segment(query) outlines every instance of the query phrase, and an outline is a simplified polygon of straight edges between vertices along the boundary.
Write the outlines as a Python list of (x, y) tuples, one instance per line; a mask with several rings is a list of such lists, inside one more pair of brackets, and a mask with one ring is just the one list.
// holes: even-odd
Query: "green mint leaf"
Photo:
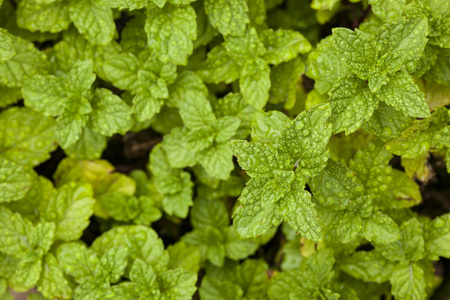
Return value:
[(104, 253), (97, 265), (95, 272), (95, 276), (102, 277), (107, 281), (111, 283), (115, 283), (119, 281), (124, 272), (127, 265), (128, 248), (121, 246), (117, 246), (111, 248)]
[(276, 110), (265, 113), (257, 111), (254, 115), (252, 120), (251, 137), (254, 142), (269, 143), (273, 143), (278, 140), (282, 133), (284, 129), (291, 121), (289, 117), (284, 114)]
[(73, 182), (60, 187), (55, 196), (50, 199), (46, 204), (45, 210), (42, 211), (42, 218), (46, 221), (54, 222), (56, 226), (55, 238), (60, 240), (67, 241), (76, 240), (80, 238), (84, 230), (89, 224), (89, 219), (93, 212), (94, 199), (92, 197), (92, 189), (90, 185), (86, 184), (82, 184), (78, 185)]
[(186, 300), (191, 299), (196, 289), (195, 283), (197, 282), (197, 276), (194, 272), (186, 271), (180, 268), (172, 270), (169, 270), (161, 274), (157, 279), (160, 290), (163, 297), (167, 299), (175, 299)]
[(327, 121), (331, 114), (331, 110), (328, 104), (323, 105), (317, 105), (307, 112), (303, 112), (296, 117), (284, 130), (280, 137), (279, 141), (278, 152), (291, 157), (291, 162), (295, 162), (296, 172), (307, 177), (312, 177), (318, 174), (324, 168), (329, 156), (329, 151), (325, 148), (331, 135), (332, 126)]
[(307, 53), (311, 51), (312, 47), (308, 40), (304, 36), (298, 32), (290, 30), (279, 29), (275, 31), (271, 29), (267, 29), (261, 33), (261, 39), (264, 45), (265, 49), (267, 49), (263, 56), (267, 63), (275, 65), (294, 59), (298, 55)]
[(13, 41), (6, 30), (0, 30), (0, 63), (3, 63), (8, 60), (15, 56), (17, 52), (13, 44)]
[(0, 230), (2, 237), (0, 241), (0, 250), (4, 253), (8, 255), (12, 255), (16, 257), (21, 258), (28, 254), (31, 250), (31, 239), (30, 235), (32, 234), (33, 230), (33, 226), (31, 222), (27, 219), (23, 219), (20, 215), (16, 213), (16, 214), (7, 209), (3, 207), (0, 207), (0, 211), (1, 219), (5, 221), (0, 225)]
[[(49, 70), (49, 64), (44, 53), (36, 49), (32, 43), (14, 35), (7, 34), (8, 36), (12, 41), (12, 46), (14, 47), (16, 54), (6, 61), (0, 62), (0, 84), (7, 87), (22, 87), (26, 81), (38, 74), (47, 74)], [(3, 30), (2, 33), (6, 34)]]
[(236, 260), (245, 259), (249, 256), (255, 253), (258, 248), (258, 243), (253, 240), (243, 239), (238, 238), (236, 234), (235, 229), (231, 226), (225, 228), (225, 246), (226, 256), (231, 259)]
[(294, 230), (300, 233), (308, 239), (316, 241), (322, 239), (321, 230), (317, 220), (317, 214), (311, 199), (311, 194), (303, 189), (304, 185), (304, 182), (295, 182), (291, 185), (291, 189), (284, 194), (283, 200), (279, 202), (279, 212)]
[(85, 36), (92, 44), (106, 45), (110, 43), (116, 31), (111, 8), (110, 8), (97, 0), (83, 0), (79, 1), (69, 0), (69, 13), (71, 18), (79, 32)]
[(253, 259), (247, 259), (239, 266), (235, 282), (239, 284), (243, 288), (245, 297), (252, 298), (261, 299), (266, 297), (267, 290), (268, 286), (268, 282), (267, 275), (268, 266), (266, 262), (260, 259), (257, 260)]
[(195, 230), (183, 236), (183, 241), (189, 244), (199, 247), (202, 259), (207, 259), (214, 265), (219, 267), (223, 266), (225, 258), (225, 236), (221, 229), (217, 228), (213, 226), (208, 226), (200, 230)]
[(402, 112), (398, 110), (393, 107), (388, 106), (382, 103), (380, 103), (379, 107), (375, 110), (372, 116), (369, 121), (364, 123), (363, 126), (364, 131), (375, 135), (385, 142), (395, 139), (400, 137), (402, 132), (407, 128), (412, 125), (413, 118), (405, 116)]
[(401, 68), (402, 65), (415, 64), (420, 57), (427, 42), (428, 26), (427, 20), (424, 18), (400, 18), (382, 26), (377, 32), (373, 38), (375, 43), (379, 45), (383, 45), (382, 51), (379, 55), (376, 68), (383, 73), (392, 74)]
[[(207, 15), (205, 11), (205, 2), (192, 2), (192, 6), (195, 10), (196, 14), (197, 30), (197, 38), (194, 42), (194, 49), (199, 49), (199, 47), (204, 46), (211, 42), (219, 33), (213, 26), (211, 21), (209, 20)], [(229, 24), (234, 27), (234, 25)]]
[(99, 296), (100, 299), (104, 299), (113, 298), (119, 300), (137, 299), (141, 296), (146, 296), (142, 294), (144, 293), (139, 294), (136, 292), (136, 288), (134, 284), (131, 282), (123, 282), (121, 283), (113, 286), (105, 290), (104, 293)]
[(132, 110), (136, 117), (137, 121), (143, 122), (149, 120), (159, 112), (163, 104), (163, 100), (153, 97), (149, 92), (138, 92), (133, 99), (133, 103)]
[(202, 229), (208, 226), (214, 226), (220, 228), (228, 226), (229, 220), (229, 216), (225, 204), (221, 201), (215, 200), (208, 200), (203, 198), (199, 198), (195, 200), (194, 206), (191, 211), (191, 220), (192, 226), (196, 229)]
[(234, 136), (237, 138), (243, 138), (248, 136), (250, 132), (251, 121), (256, 109), (246, 103), (242, 97), (241, 93), (228, 93), (225, 97), (221, 98), (214, 102), (212, 104), (215, 115), (219, 118), (226, 116), (234, 116), (240, 119), (240, 123), (238, 128)]
[(119, 54), (115, 54), (108, 56), (106, 60), (103, 65), (103, 71), (105, 72), (107, 79), (117, 87), (124, 90), (135, 91), (139, 88), (138, 75), (137, 77), (140, 66), (140, 63), (137, 57), (131, 53), (121, 53)]
[(244, 238), (256, 237), (265, 233), (271, 228), (278, 226), (282, 221), (282, 217), (277, 215), (279, 214), (273, 204), (261, 207), (261, 203), (253, 200), (259, 198), (263, 191), (266, 180), (264, 179), (258, 179), (252, 178), (247, 184), (239, 198), (240, 203), (236, 208), (233, 214), (233, 225), (238, 235)]
[(113, 248), (126, 246), (128, 250), (127, 262), (130, 267), (137, 257), (153, 268), (155, 272), (159, 272), (165, 269), (168, 261), (167, 253), (165, 253), (163, 243), (154, 230), (148, 227), (140, 225), (131, 225), (127, 226), (116, 227), (106, 232), (96, 239), (90, 248), (101, 257), (108, 251)]
[(409, 207), (421, 202), (422, 197), (419, 190), (419, 186), (403, 172), (394, 169), (388, 164), (392, 156), (384, 147), (384, 143), (380, 142), (370, 142), (363, 148), (358, 151), (355, 156), (350, 162), (350, 168), (356, 172), (358, 178), (366, 190), (366, 194), (371, 195), (375, 205), (384, 208), (396, 208)]
[(238, 117), (230, 116), (226, 116), (216, 120), (214, 127), (215, 131), (216, 131), (214, 139), (216, 143), (228, 143), (230, 140), (235, 134), (241, 122), (239, 118)]
[[(372, 203), (370, 197), (364, 196), (351, 201), (347, 209), (343, 211), (340, 215), (339, 222), (336, 231), (337, 235), (342, 243), (348, 243), (354, 240), (359, 235), (363, 228), (363, 226), (366, 222), (366, 218), (372, 214)], [(371, 238), (373, 236), (367, 235)]]
[(205, 10), (213, 27), (217, 28), (222, 35), (235, 35), (239, 36), (244, 35), (246, 26), (249, 22), (249, 19), (247, 15), (248, 9), (246, 1), (240, 0), (222, 0), (218, 1), (210, 0), (206, 0), (204, 4)]
[(136, 259), (132, 266), (130, 274), (130, 278), (133, 283), (136, 290), (143, 295), (151, 296), (154, 283), (156, 279), (156, 276), (152, 268), (143, 261), (139, 259)]
[(450, 126), (445, 126), (436, 136), (436, 137), (439, 141), (439, 142), (447, 147), (449, 147), (450, 145)]
[(25, 0), (18, 5), (17, 14), (17, 24), (21, 27), (33, 31), (39, 30), (40, 31), (59, 32), (67, 29), (71, 22), (69, 15), (69, 7), (65, 1), (58, 1), (43, 4), (33, 0)]
[[(435, 66), (435, 63), (437, 59), (438, 48), (434, 47), (429, 44), (427, 44), (422, 55), (418, 61), (415, 69), (413, 73), (411, 74), (415, 77), (423, 77), (425, 73)], [(407, 70), (410, 72), (413, 70), (408, 68)], [(429, 80), (432, 81), (437, 81), (435, 80)], [(440, 78), (443, 79), (445, 78)]]
[(42, 273), (40, 278), (37, 284), (37, 290), (43, 295), (47, 298), (53, 298), (57, 297), (64, 298), (72, 298), (72, 290), (67, 279), (65, 277), (63, 271), (54, 255), (49, 252), (45, 257), (43, 261), (42, 268)]
[(447, 246), (450, 239), (450, 217), (449, 213), (444, 215), (436, 218), (431, 222), (425, 226), (424, 231), (425, 246), (426, 254), (427, 258), (434, 260), (439, 260), (438, 256), (446, 257), (450, 257), (450, 252)]
[(418, 261), (424, 257), (424, 242), (422, 226), (418, 220), (414, 218), (404, 222), (400, 225), (401, 237), (400, 241), (395, 242), (391, 243), (376, 244), (376, 250), (382, 255), (386, 258), (392, 261)]
[(66, 94), (64, 90), (63, 81), (59, 78), (52, 75), (44, 76), (37, 75), (32, 77), (22, 89), (22, 93), (25, 100), (26, 106), (30, 107), (49, 116), (53, 116), (61, 114), (64, 110), (65, 106), (68, 101), (66, 98)]
[(249, 59), (253, 60), (264, 55), (266, 51), (264, 45), (260, 39), (257, 32), (255, 28), (251, 28), (247, 30), (245, 35), (241, 37), (235, 36), (227, 36), (226, 40), (224, 45), (227, 52), (233, 60), (241, 66), (243, 66)]
[(154, 176), (156, 188), (163, 196), (162, 204), (165, 211), (169, 214), (174, 214), (180, 217), (184, 218), (187, 216), (189, 207), (193, 204), (192, 199), (192, 183), (190, 178), (190, 174), (179, 169), (172, 168), (164, 151), (161, 147), (157, 146), (152, 151), (150, 158), (150, 169)]
[(170, 246), (166, 249), (169, 253), (169, 259), (168, 268), (171, 269), (181, 268), (185, 270), (194, 272), (198, 272), (200, 268), (200, 262), (201, 256), (199, 248), (197, 246), (189, 245), (182, 241), (180, 241)]
[(35, 223), (37, 223), (40, 219), (40, 211), (36, 208), (40, 208), (41, 203), (44, 203), (43, 199), (48, 199), (53, 197), (55, 190), (51, 181), (42, 176), (39, 176), (35, 173), (29, 173), (31, 176), (31, 185), (24, 197), (17, 201), (12, 202), (8, 203), (4, 203), (3, 205), (13, 211), (21, 214), (21, 216)]
[(257, 109), (262, 109), (265, 105), (268, 100), (269, 96), (270, 84), (270, 68), (264, 60), (260, 59), (256, 59), (255, 61), (250, 61), (246, 63), (243, 67), (241, 74), (240, 82), (240, 86), (241, 92), (245, 101)]
[(196, 39), (196, 33), (195, 10), (190, 6), (183, 7), (167, 4), (161, 9), (155, 7), (147, 10), (147, 18), (145, 26), (145, 31), (147, 34), (148, 43), (149, 47), (155, 51), (159, 59), (163, 62), (169, 61), (178, 65), (186, 65), (188, 56), (192, 54), (193, 48), (192, 40)]
[(329, 101), (331, 105), (332, 113), (329, 121), (333, 123), (333, 133), (337, 133), (343, 131), (347, 134), (352, 133), (361, 127), (363, 122), (369, 120), (377, 106), (379, 101), (371, 92), (366, 82), (354, 76), (347, 76), (337, 81), (330, 91), (330, 97)]
[(431, 174), (431, 170), (428, 165), (428, 161), (429, 155), (428, 154), (414, 158), (403, 158), (401, 159), (401, 163), (402, 165), (405, 169), (406, 174), (411, 178), (415, 179), (416, 178), (421, 181), (423, 182), (427, 182), (430, 178)]
[(339, 4), (339, 1), (337, 0), (313, 0), (311, 4), (311, 7), (316, 10), (335, 10), (333, 9), (337, 7), (335, 6)]
[(67, 95), (74, 97), (89, 97), (90, 95), (86, 94), (86, 91), (90, 89), (95, 80), (96, 76), (93, 72), (94, 68), (93, 62), (89, 60), (84, 61), (80, 61), (73, 65), (68, 75), (65, 79), (65, 88), (68, 88)]
[(426, 285), (423, 277), (424, 273), (423, 269), (416, 263), (410, 263), (408, 264), (398, 264), (395, 268), (392, 274), (390, 279), (392, 286), (392, 293), (396, 298), (403, 299), (426, 299), (426, 293), (425, 289)]
[[(183, 71), (172, 84), (168, 87), (170, 96), (170, 102), (175, 106), (185, 109), (188, 104), (190, 105), (194, 104), (197, 98), (207, 97), (209, 92), (207, 88), (200, 78), (194, 73), (190, 71)], [(188, 99), (186, 103), (182, 103)]]
[(210, 176), (212, 176), (222, 180), (226, 180), (229, 178), (230, 172), (234, 169), (234, 165), (232, 159), (233, 155), (233, 151), (230, 144), (227, 142), (222, 143), (218, 143), (198, 153), (198, 160), (199, 162)]
[(6, 202), (10, 202), (19, 200), (23, 198), (31, 187), (33, 183), (32, 178), (32, 173), (22, 166), (14, 162), (10, 161), (6, 159), (0, 159), (0, 203)]
[(217, 83), (221, 82), (230, 83), (236, 80), (240, 77), (240, 67), (235, 60), (232, 59), (227, 52), (226, 48), (222, 45), (218, 45), (211, 50), (207, 55), (207, 60), (200, 65), (196, 73), (204, 82), (209, 83)]
[(424, 74), (424, 78), (428, 81), (434, 82), (448, 86), (450, 83), (450, 72), (449, 74), (450, 67), (450, 63), (447, 61), (450, 57), (450, 49), (437, 48), (435, 47), (433, 48), (437, 53), (437, 58), (442, 63), (436, 63), (432, 65), (428, 71)]
[(5, 108), (15, 103), (21, 99), (23, 98), (21, 92), (22, 91), (18, 88), (14, 88), (0, 87), (1, 94), (0, 97), (0, 108)]
[(98, 133), (87, 127), (84, 127), (80, 137), (73, 145), (65, 149), (66, 154), (70, 156), (75, 156), (81, 159), (94, 159), (99, 158), (102, 154), (107, 145), (107, 140), (105, 136), (99, 133)]
[(400, 239), (400, 233), (397, 224), (388, 216), (379, 211), (374, 211), (372, 215), (367, 219), (364, 220), (363, 228), (363, 232), (366, 239), (375, 243), (388, 243), (396, 241)]
[(113, 94), (110, 90), (101, 88), (103, 89), (96, 89), (93, 97), (91, 101), (92, 110), (89, 121), (92, 125), (92, 128), (102, 134), (107, 136), (111, 136), (115, 133), (119, 133), (124, 134), (128, 131), (132, 124), (131, 117), (131, 111), (127, 104), (119, 97)]
[(209, 276), (205, 276), (202, 282), (199, 292), (201, 298), (207, 300), (219, 299), (222, 300), (228, 299), (233, 300), (238, 300), (242, 299), (243, 295), (243, 291), (241, 287), (237, 284), (229, 281), (225, 281), (225, 282), (217, 280)]
[(140, 224), (149, 226), (152, 222), (154, 222), (158, 220), (162, 217), (162, 213), (157, 205), (157, 204), (156, 200), (151, 198), (147, 196), (140, 196), (138, 199), (139, 203), (139, 207), (140, 211), (138, 215), (134, 220), (135, 225), (136, 224)]
[(439, 151), (443, 146), (439, 141), (440, 132), (448, 121), (447, 109), (436, 108), (434, 113), (432, 115), (431, 119), (421, 120), (415, 120), (412, 125), (402, 132), (400, 138), (391, 141), (386, 145), (386, 149), (395, 154), (407, 158), (413, 158), (424, 155), (430, 151)]
[(71, 146), (80, 138), (83, 128), (86, 124), (88, 120), (88, 116), (84, 114), (80, 114), (77, 112), (70, 111), (66, 111), (58, 117), (57, 122), (58, 120), (57, 127), (56, 135), (59, 145), (63, 148), (67, 148)]
[(99, 201), (107, 214), (114, 219), (118, 221), (130, 221), (136, 218), (141, 210), (141, 204), (138, 198), (118, 193), (107, 193), (100, 198)]
[(309, 183), (314, 197), (322, 204), (328, 207), (338, 209), (345, 208), (348, 204), (349, 199), (355, 200), (361, 194), (364, 188), (356, 176), (356, 174), (341, 163), (332, 160), (328, 160), (327, 166), (322, 170), (320, 174), (312, 179)]
[(195, 165), (197, 161), (195, 157), (195, 153), (186, 147), (180, 147), (180, 141), (187, 139), (188, 134), (189, 130), (185, 127), (175, 127), (170, 133), (165, 135), (163, 140), (161, 146), (166, 153), (169, 162), (172, 167), (177, 168), (183, 168), (187, 166), (191, 166)]
[(230, 266), (221, 269), (215, 268), (207, 268), (207, 274), (204, 278), (199, 292), (202, 299), (267, 299), (267, 295), (268, 279), (266, 273), (268, 269), (267, 263), (262, 260), (248, 259), (239, 265), (235, 264), (230, 264)]
[(4, 111), (0, 115), (0, 126), (3, 130), (0, 134), (0, 157), (17, 162), (21, 164), (35, 166), (49, 158), (49, 153), (56, 148), (56, 140), (55, 136), (56, 122), (51, 118), (43, 116), (29, 108), (19, 108), (15, 107)]
[[(299, 268), (291, 271), (285, 271), (274, 277), (268, 291), (269, 297), (272, 299), (285, 299), (291, 297), (295, 299), (306, 299), (306, 295), (313, 298), (313, 294), (317, 295), (317, 291), (324, 289), (328, 286), (333, 274), (332, 268), (335, 261), (331, 248), (318, 251), (302, 261)], [(338, 299), (334, 296), (327, 299)], [(305, 296), (300, 296), (302, 294)]]
[(200, 96), (196, 98), (192, 97), (186, 97), (183, 101), (179, 103), (179, 111), (185, 127), (194, 130), (206, 125), (211, 125), (216, 119), (209, 102), (205, 95)]
[(392, 21), (401, 16), (404, 9), (406, 5), (406, 0), (369, 0), (369, 3), (374, 14), (376, 15), (384, 21), (388, 22)]
[(370, 39), (370, 35), (357, 29), (355, 31), (345, 28), (333, 28), (333, 45), (342, 56), (348, 66), (352, 71), (355, 74), (360, 78), (365, 80), (368, 79), (370, 67), (376, 62), (376, 44)]
[(394, 269), (395, 264), (394, 264), (387, 260), (376, 251), (357, 251), (352, 255), (345, 258), (339, 266), (345, 272), (356, 278), (363, 280), (367, 282), (372, 282), (381, 283), (389, 280)]
[[(144, 13), (136, 13), (134, 18), (127, 22), (121, 33), (121, 37), (120, 44), (122, 48), (125, 53), (132, 53), (137, 56), (146, 48), (147, 44), (147, 39), (141, 38), (146, 35), (144, 27), (146, 17)], [(110, 1), (117, 1), (115, 0), (107, 0)], [(118, 1), (121, 3), (123, 1)]]
[(269, 92), (269, 103), (285, 103), (285, 108), (290, 109), (294, 107), (297, 97), (297, 83), (300, 79), (304, 71), (305, 67), (304, 63), (300, 57), (297, 57), (287, 62), (278, 65), (271, 68), (270, 78), (271, 82), (271, 88)]
[(99, 259), (97, 255), (93, 252), (88, 249), (83, 243), (73, 242), (61, 244), (57, 249), (56, 255), (58, 262), (65, 274), (72, 275), (76, 282), (81, 283), (87, 278), (92, 277), (95, 267), (98, 263)]
[(269, 145), (257, 142), (248, 143), (247, 141), (232, 141), (232, 145), (234, 153), (235, 154), (242, 169), (246, 170), (248, 175), (252, 177), (271, 177), (272, 170), (284, 170), (289, 168), (289, 164), (286, 161), (286, 157), (279, 154), (274, 148)]
[(27, 290), (35, 286), (41, 274), (42, 266), (42, 260), (34, 255), (29, 255), (20, 261), (16, 268), (15, 275), (13, 281), (14, 281), (13, 286), (18, 290)]
[(418, 86), (414, 82), (411, 76), (404, 71), (400, 71), (393, 76), (386, 85), (382, 86), (375, 96), (380, 99), (399, 110), (403, 111), (407, 116), (423, 118), (426, 118), (430, 116), (430, 111), (428, 105), (425, 100), (425, 95), (420, 91)]
[(107, 5), (111, 7), (118, 8), (121, 10), (127, 9), (131, 11), (134, 10), (145, 8), (151, 6), (151, 3), (153, 3), (159, 7), (162, 8), (167, 0), (107, 0), (105, 1), (104, 1)]
[(315, 87), (320, 94), (324, 94), (328, 92), (339, 78), (346, 76), (350, 72), (345, 61), (342, 60), (340, 54), (332, 45), (334, 37), (330, 36), (321, 40), (317, 46), (317, 48), (310, 53), (308, 57), (308, 67), (306, 73), (307, 76), (315, 80)]

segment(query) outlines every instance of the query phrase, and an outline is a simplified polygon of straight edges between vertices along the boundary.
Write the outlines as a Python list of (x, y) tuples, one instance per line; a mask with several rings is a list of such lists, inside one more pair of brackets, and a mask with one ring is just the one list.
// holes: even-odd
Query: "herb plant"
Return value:
[(28, 292), (29, 300), (52, 299), (157, 299), (254, 300), (298, 299), (395, 300), (446, 299), (450, 296), (450, 213), (448, 196), (450, 172), (450, 0), (11, 0), (0, 0), (0, 300), (10, 300), (16, 292)]

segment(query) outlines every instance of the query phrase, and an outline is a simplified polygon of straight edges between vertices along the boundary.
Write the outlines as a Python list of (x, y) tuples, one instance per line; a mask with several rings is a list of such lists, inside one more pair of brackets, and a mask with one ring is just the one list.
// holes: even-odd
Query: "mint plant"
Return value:
[(444, 0), (61, 0), (0, 0), (0, 300), (12, 300), (18, 291), (26, 293), (29, 300), (56, 299), (95, 300), (182, 299), (330, 299), (371, 300), (448, 299), (450, 280), (450, 212), (447, 199), (450, 167), (450, 3)]

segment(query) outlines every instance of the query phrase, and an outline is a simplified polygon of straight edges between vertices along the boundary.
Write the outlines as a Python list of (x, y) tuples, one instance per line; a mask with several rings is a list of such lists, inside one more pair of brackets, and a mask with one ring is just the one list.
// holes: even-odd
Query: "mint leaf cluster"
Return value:
[(450, 276), (446, 259), (450, 258), (450, 212), (446, 204), (450, 167), (450, 1), (437, 0), (0, 0), (0, 300), (11, 300), (16, 292), (26, 292), (29, 300), (57, 299), (94, 300), (273, 299), (328, 299), (373, 300), (444, 299)]

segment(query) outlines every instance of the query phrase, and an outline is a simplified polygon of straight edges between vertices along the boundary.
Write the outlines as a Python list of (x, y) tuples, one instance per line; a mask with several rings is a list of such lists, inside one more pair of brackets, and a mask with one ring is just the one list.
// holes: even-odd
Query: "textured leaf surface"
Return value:
[(111, 41), (115, 33), (115, 25), (113, 19), (112, 12), (110, 8), (104, 5), (98, 0), (83, 0), (79, 1), (69, 1), (70, 4), (69, 9), (70, 17), (81, 34), (84, 34), (88, 40), (94, 44), (106, 45)]
[(169, 61), (175, 64), (182, 65), (187, 65), (187, 57), (193, 52), (193, 46), (192, 42), (196, 37), (196, 33), (195, 10), (190, 6), (185, 7), (170, 5), (166, 5), (163, 9), (153, 8), (149, 9), (147, 13), (147, 19), (145, 27), (149, 47), (153, 49), (161, 61), (165, 62)]
[(110, 91), (106, 89), (96, 89), (92, 101), (91, 99), (92, 110), (92, 114), (90, 114), (90, 121), (93, 125), (93, 129), (104, 135), (109, 136), (113, 135), (115, 133), (120, 133), (124, 134), (131, 126), (131, 111), (127, 104), (119, 97), (115, 95)]
[(8, 202), (20, 200), (22, 198), (23, 198), (32, 185), (32, 177), (29, 171), (15, 162), (4, 159), (1, 159), (0, 164), (0, 202)]
[(386, 85), (382, 86), (378, 93), (376, 94), (377, 98), (394, 107), (399, 110), (403, 111), (407, 116), (423, 118), (426, 118), (430, 116), (430, 112), (423, 93), (419, 90), (418, 86), (414, 84), (414, 80), (405, 72), (400, 71), (392, 78), (390, 80)]
[(0, 133), (0, 157), (14, 161), (21, 164), (34, 166), (46, 160), (49, 156), (49, 152), (55, 149), (56, 145), (56, 141), (55, 134), (56, 124), (52, 118), (46, 117), (28, 108), (12, 108), (0, 114), (0, 127), (4, 129)]
[(7, 60), (12, 58), (16, 53), (16, 51), (13, 45), (13, 41), (6, 31), (1, 30), (0, 33), (0, 63), (2, 63)]
[(377, 63), (377, 67), (380, 71), (385, 72), (392, 73), (400, 69), (403, 64), (414, 63), (419, 59), (427, 42), (426, 36), (428, 31), (428, 23), (426, 19), (417, 17), (419, 18), (401, 18), (396, 20), (381, 27), (376, 34), (374, 38), (376, 43), (385, 46), (384, 50)]
[(374, 43), (370, 40), (370, 36), (362, 31), (358, 30), (352, 31), (345, 28), (335, 28), (333, 31), (333, 45), (339, 52), (353, 73), (362, 79), (367, 79), (369, 74), (369, 68), (375, 63), (376, 57), (376, 48)]
[(221, 0), (217, 1), (211, 0), (207, 0), (204, 4), (206, 13), (208, 14), (211, 24), (215, 27), (224, 35), (243, 35), (245, 31), (246, 24), (249, 23), (249, 19), (247, 15), (248, 10), (247, 3), (242, 0)]
[(63, 186), (58, 190), (57, 194), (46, 203), (46, 206), (42, 213), (43, 220), (54, 222), (56, 226), (55, 238), (66, 241), (76, 240), (80, 238), (84, 230), (89, 224), (89, 219), (93, 212), (94, 199), (92, 197), (92, 188), (89, 184), (77, 185), (73, 182)]
[(261, 39), (266, 49), (266, 51), (263, 57), (270, 64), (278, 65), (283, 62), (286, 62), (296, 57), (297, 55), (306, 53), (311, 51), (312, 47), (308, 40), (304, 37), (299, 32), (287, 30), (279, 29), (275, 31), (269, 29), (262, 32)]
[(354, 76), (349, 77), (345, 77), (338, 81), (333, 87), (330, 92), (330, 97), (329, 101), (331, 105), (332, 113), (330, 120), (333, 124), (333, 132), (336, 133), (343, 131), (347, 134), (352, 133), (361, 127), (363, 122), (369, 120), (378, 105), (378, 99), (373, 95), (364, 81)]
[(251, 61), (244, 65), (240, 80), (240, 87), (243, 97), (247, 103), (251, 105), (257, 109), (262, 109), (265, 105), (268, 100), (269, 96), (270, 84), (270, 68), (263, 60), (259, 59), (255, 61)]
[(126, 246), (129, 250), (129, 254), (127, 259), (129, 263), (138, 258), (142, 260), (156, 270), (161, 270), (166, 267), (169, 258), (164, 253), (164, 247), (162, 242), (154, 230), (145, 226), (137, 225), (132, 226), (123, 226), (114, 228), (103, 234), (101, 237), (97, 238), (92, 246), (92, 250), (101, 255), (102, 255), (112, 248)]
[(402, 299), (422, 299), (426, 298), (425, 286), (425, 282), (423, 278), (424, 272), (422, 268), (417, 264), (411, 263), (406, 265), (404, 264), (400, 264), (396, 266), (391, 276), (390, 280), (392, 284), (392, 292), (395, 297)]
[(280, 137), (278, 151), (284, 155), (289, 156), (297, 169), (296, 172), (307, 177), (312, 177), (316, 175), (324, 168), (329, 156), (326, 146), (331, 135), (332, 126), (327, 121), (331, 114), (330, 106), (327, 104), (316, 106), (307, 112), (303, 112), (296, 117), (290, 125), (286, 127)]
[(17, 16), (17, 22), (20, 27), (25, 28), (31, 31), (40, 31), (59, 32), (68, 28), (70, 24), (69, 11), (69, 7), (66, 2), (60, 1), (56, 1), (46, 4), (38, 3), (37, 1), (29, 0), (24, 0), (18, 5)]

